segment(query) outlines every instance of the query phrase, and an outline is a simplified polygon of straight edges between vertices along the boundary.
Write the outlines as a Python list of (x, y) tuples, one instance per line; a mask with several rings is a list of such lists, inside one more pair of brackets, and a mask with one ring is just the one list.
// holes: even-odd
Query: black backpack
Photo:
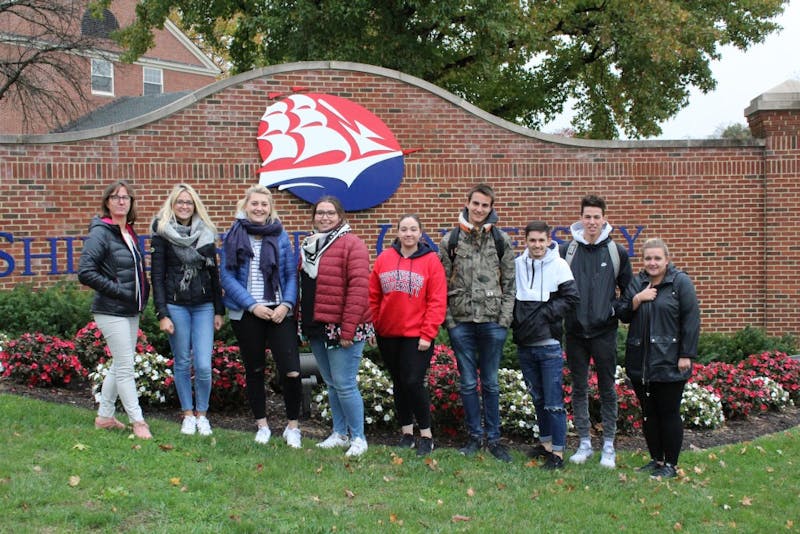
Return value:
[[(447, 250), (451, 263), (454, 261), (455, 253), (458, 243), (460, 232), (460, 226), (456, 226), (451, 232), (449, 237)], [(503, 257), (505, 249), (505, 244), (501, 232), (493, 224), (491, 230), (495, 244), (498, 260), (501, 261)]]

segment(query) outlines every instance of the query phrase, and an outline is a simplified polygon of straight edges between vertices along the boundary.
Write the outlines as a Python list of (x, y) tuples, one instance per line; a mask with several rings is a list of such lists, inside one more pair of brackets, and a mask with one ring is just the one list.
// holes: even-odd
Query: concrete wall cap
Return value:
[(755, 98), (751, 100), (750, 105), (745, 109), (744, 113), (746, 117), (760, 111), (796, 110), (800, 110), (800, 80), (794, 80), (790, 79), (783, 82)]

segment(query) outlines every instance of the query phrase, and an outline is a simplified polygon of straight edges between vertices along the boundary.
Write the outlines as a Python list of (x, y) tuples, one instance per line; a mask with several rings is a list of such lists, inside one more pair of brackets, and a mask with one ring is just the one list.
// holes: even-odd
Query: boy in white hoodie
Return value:
[(566, 412), (564, 408), (562, 382), (563, 358), (560, 340), (563, 334), (562, 321), (564, 314), (575, 307), (580, 299), (570, 266), (560, 255), (550, 236), (551, 229), (544, 221), (532, 221), (525, 228), (526, 251), (515, 259), (516, 275), (516, 294), (512, 326), (523, 376), (534, 403), (539, 428), (540, 444), (532, 449), (530, 456), (544, 460), (543, 469), (559, 469), (563, 467), (563, 457), (566, 440)]

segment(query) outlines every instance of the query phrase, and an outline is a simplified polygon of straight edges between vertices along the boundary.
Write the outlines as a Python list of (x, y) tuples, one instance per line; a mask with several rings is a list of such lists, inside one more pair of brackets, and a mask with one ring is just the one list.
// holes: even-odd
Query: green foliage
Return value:
[(451, 0), (424, 3), (417, 0), (308, 0), (251, 2), (182, 0), (143, 0), (136, 5), (137, 23), (118, 32), (117, 38), (128, 50), (124, 59), (134, 61), (153, 44), (151, 28), (160, 27), (170, 15), (218, 56), (228, 56), (235, 74), (266, 65), (308, 60), (354, 61), (395, 69), (443, 87), (492, 114), (529, 127), (541, 127), (575, 101), (576, 119), (572, 122), (578, 137), (615, 138), (621, 131), (631, 138), (660, 134), (659, 123), (673, 116), (686, 105), (692, 86), (706, 93), (715, 87), (709, 61), (720, 58), (719, 46), (730, 45), (745, 50), (779, 28), (770, 19), (783, 12), (785, 0), (684, 2), (677, 0), (663, 1), (587, 2), (580, 0), (553, 2), (511, 2)]
[(698, 345), (699, 363), (705, 363), (716, 361), (731, 363), (738, 363), (752, 354), (756, 354), (768, 351), (775, 351), (790, 354), (795, 354), (799, 351), (796, 338), (788, 333), (781, 336), (770, 336), (761, 328), (748, 326), (733, 334), (709, 333), (701, 333)]
[(742, 141), (743, 140), (752, 139), (752, 134), (748, 126), (741, 123), (732, 123), (725, 126), (721, 125), (716, 129), (712, 138), (729, 139)]
[(93, 293), (82, 290), (76, 282), (61, 281), (48, 288), (36, 288), (28, 284), (21, 284), (9, 291), (0, 291), (0, 327), (12, 337), (17, 337), (25, 333), (40, 332), (47, 335), (70, 339), (91, 319), (90, 306)]

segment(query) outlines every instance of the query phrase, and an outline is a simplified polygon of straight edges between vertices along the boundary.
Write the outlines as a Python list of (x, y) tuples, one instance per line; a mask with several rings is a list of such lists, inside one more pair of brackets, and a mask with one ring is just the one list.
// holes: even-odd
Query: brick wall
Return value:
[[(579, 217), (579, 197), (592, 192), (607, 198), (609, 222), (625, 228), (639, 246), (648, 236), (666, 238), (676, 264), (689, 272), (698, 287), (705, 331), (732, 331), (747, 325), (765, 326), (772, 332), (800, 332), (800, 321), (793, 307), (798, 292), (789, 286), (787, 265), (797, 263), (800, 247), (777, 234), (785, 225), (786, 212), (797, 205), (797, 114), (793, 133), (787, 134), (782, 121), (788, 120), (787, 111), (764, 117), (766, 139), (737, 143), (727, 141), (603, 142), (563, 139), (526, 130), (496, 118), (427, 83), (393, 71), (354, 64), (319, 62), (271, 67), (226, 79), (196, 93), (197, 101), (159, 119), (99, 137), (83, 138), (79, 135), (29, 137), (16, 140), (0, 137), (0, 289), (22, 282), (46, 284), (60, 278), (75, 279), (74, 273), (49, 276), (53, 253), (58, 273), (69, 270), (68, 238), (52, 245), (46, 238), (84, 236), (89, 218), (98, 211), (100, 194), (107, 183), (118, 178), (130, 179), (137, 188), (138, 232), (147, 233), (148, 223), (175, 182), (186, 181), (197, 187), (218, 226), (225, 231), (232, 219), (235, 205), (245, 188), (256, 181), (260, 160), (255, 137), (257, 125), (272, 92), (288, 92), (293, 85), (347, 98), (371, 110), (390, 127), (403, 148), (423, 148), (406, 157), (406, 175), (395, 196), (379, 207), (349, 215), (350, 223), (375, 255), (382, 224), (393, 224), (402, 213), (419, 212), (427, 231), (438, 244), (439, 230), (453, 226), (468, 188), (482, 180), (495, 186), (501, 226), (521, 229), (530, 219), (543, 218), (556, 227), (567, 227)], [(308, 205), (286, 192), (275, 192), (276, 204), (289, 233), (310, 229)], [(74, 241), (72, 264), (76, 267), (81, 241)], [(26, 246), (34, 256), (26, 273)], [(625, 244), (624, 236), (616, 229), (614, 235)]]

